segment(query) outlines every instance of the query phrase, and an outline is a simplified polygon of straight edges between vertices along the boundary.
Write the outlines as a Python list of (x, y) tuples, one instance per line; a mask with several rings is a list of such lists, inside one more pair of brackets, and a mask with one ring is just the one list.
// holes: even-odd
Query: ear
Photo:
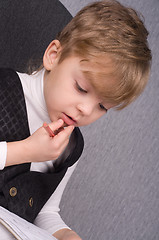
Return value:
[(46, 70), (50, 71), (54, 65), (54, 63), (58, 61), (59, 59), (60, 54), (61, 50), (61, 45), (59, 41), (57, 40), (53, 40), (49, 45), (46, 50), (43, 57), (43, 64)]

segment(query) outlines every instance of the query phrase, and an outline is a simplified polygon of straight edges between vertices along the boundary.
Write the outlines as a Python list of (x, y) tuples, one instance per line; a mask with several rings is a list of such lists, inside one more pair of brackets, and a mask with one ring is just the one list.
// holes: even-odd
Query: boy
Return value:
[[(12, 141), (7, 144), (7, 154), (5, 166), (16, 165), (23, 163), (32, 163), (32, 170), (36, 169), (35, 163), (40, 162), (48, 164), (49, 159), (56, 160), (63, 152), (68, 144), (70, 135), (73, 132), (76, 134), (72, 142), (76, 139), (80, 140), (72, 152), (76, 152), (79, 145), (81, 146), (75, 160), (77, 161), (81, 153), (83, 146), (82, 140), (79, 132), (72, 130), (76, 127), (87, 125), (95, 121), (105, 114), (110, 108), (114, 107), (120, 109), (124, 108), (138, 97), (143, 90), (147, 82), (150, 68), (151, 54), (147, 42), (147, 37), (148, 33), (142, 22), (137, 15), (132, 9), (126, 8), (116, 1), (102, 1), (90, 5), (81, 10), (77, 15), (64, 29), (59, 35), (56, 40), (52, 41), (46, 50), (44, 55), (43, 62), (44, 69), (39, 75), (44, 81), (43, 92), (48, 116), (47, 117), (48, 121), (53, 123), (49, 124), (50, 128), (54, 131), (60, 128), (60, 132), (52, 139), (48, 135), (43, 127), (40, 128), (43, 119), (36, 121), (29, 114), (29, 104), (26, 91), (25, 81), (26, 75), (18, 74), (21, 80), (28, 109), (28, 117), (30, 121), (31, 137), (26, 135), (24, 140), (19, 139), (15, 142)], [(64, 187), (74, 169), (76, 162), (72, 163), (64, 169), (64, 162), (54, 170), (61, 174), (56, 186), (54, 190), (51, 189), (49, 194), (46, 199), (47, 203), (42, 202), (39, 208), (40, 213), (36, 216), (32, 217), (32, 213), (27, 214), (21, 215), (31, 221), (35, 219), (35, 224), (42, 227), (53, 223), (53, 218), (49, 219), (49, 214), (52, 204), (57, 196), (56, 191), (59, 191), (57, 208), (58, 207)], [(52, 228), (53, 235), (58, 239), (66, 240), (80, 239), (80, 237), (66, 226), (61, 223), (60, 227)], [(20, 171), (23, 180), (28, 169), (24, 168), (16, 171)], [(33, 198), (29, 198), (30, 205), (34, 205)], [(7, 168), (3, 169), (1, 175), (5, 172)], [(49, 232), (52, 227), (48, 226)], [(32, 182), (36, 181), (37, 177)], [(66, 174), (70, 171), (69, 175)]]

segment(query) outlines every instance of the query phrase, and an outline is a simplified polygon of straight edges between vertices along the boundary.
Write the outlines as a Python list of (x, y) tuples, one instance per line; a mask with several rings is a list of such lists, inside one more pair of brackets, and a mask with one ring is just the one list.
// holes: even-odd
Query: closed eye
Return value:
[(107, 112), (108, 111), (100, 102), (99, 105), (100, 109), (106, 111)]
[(76, 89), (80, 92), (87, 93), (87, 90), (83, 89), (76, 81)]

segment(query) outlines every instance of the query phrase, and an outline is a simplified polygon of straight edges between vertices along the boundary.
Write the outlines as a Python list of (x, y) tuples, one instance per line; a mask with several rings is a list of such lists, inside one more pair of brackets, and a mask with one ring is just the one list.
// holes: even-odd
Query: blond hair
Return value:
[(151, 52), (149, 49), (147, 39), (148, 33), (142, 21), (134, 9), (123, 6), (118, 2), (113, 0), (104, 1), (96, 2), (85, 7), (76, 15), (57, 37), (62, 46), (62, 49), (59, 64), (67, 57), (74, 55), (81, 57), (81, 64), (85, 63), (89, 66), (92, 66), (93, 71), (83, 71), (86, 77), (95, 89), (98, 95), (100, 95), (103, 99), (116, 105), (117, 109), (121, 109), (129, 104), (139, 96), (145, 87), (148, 79), (150, 69), (151, 57)]

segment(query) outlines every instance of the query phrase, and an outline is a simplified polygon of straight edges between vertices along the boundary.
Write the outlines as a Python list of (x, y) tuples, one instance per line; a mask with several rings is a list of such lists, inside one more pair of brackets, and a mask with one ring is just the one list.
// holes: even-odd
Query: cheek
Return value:
[(68, 96), (64, 93), (66, 92), (65, 89), (60, 88), (60, 89), (57, 87), (54, 88), (49, 90), (47, 95), (46, 98), (46, 104), (49, 110), (54, 110), (58, 111), (59, 109), (59, 111), (67, 105), (69, 100)]
[(81, 126), (85, 126), (90, 124), (96, 121), (102, 117), (102, 116), (106, 114), (102, 112), (98, 113), (100, 112), (97, 113), (92, 115), (88, 118), (84, 118), (86, 119), (81, 123)]
[(98, 109), (94, 114), (93, 118), (94, 116), (94, 121), (98, 120), (100, 118), (107, 113), (106, 112), (106, 111)]
[(104, 111), (99, 111), (94, 117), (93, 122), (97, 121), (99, 119), (107, 113)]

